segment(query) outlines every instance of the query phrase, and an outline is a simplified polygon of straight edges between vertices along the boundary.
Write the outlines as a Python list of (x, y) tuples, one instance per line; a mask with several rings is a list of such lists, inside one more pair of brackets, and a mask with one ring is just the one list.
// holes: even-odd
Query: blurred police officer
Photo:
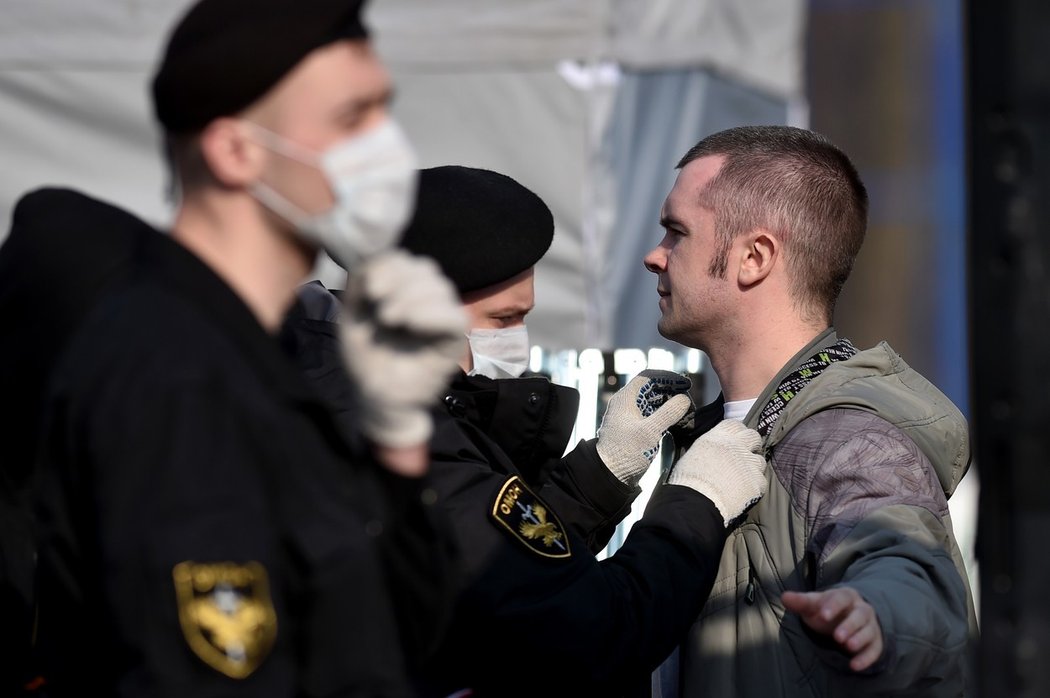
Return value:
[[(449, 580), (445, 541), (438, 536), (425, 479), (431, 404), (454, 368), (465, 323), (453, 290), (433, 263), (388, 250), (411, 211), (415, 177), (412, 153), (387, 113), (390, 79), (369, 45), (358, 1), (201, 0), (175, 26), (153, 83), (154, 109), (166, 135), (181, 197), (171, 235), (146, 235), (135, 251), (128, 279), (115, 282), (85, 317), (55, 370), (47, 411), (40, 510), (39, 633), (49, 691), (55, 695), (411, 695), (406, 676), (412, 648), (429, 642), (417, 625), (411, 637), (397, 620), (402, 606), (440, 621), (440, 591)], [(294, 294), (322, 248), (353, 271), (355, 293), (348, 337), (354, 384), (366, 454), (354, 450), (274, 337)], [(431, 588), (422, 603), (413, 586), (420, 578)]]
[[(416, 211), (403, 240), (407, 249), (433, 256), (456, 285), (472, 328), (462, 340), (461, 370), (437, 415), (432, 448), (432, 475), (439, 502), (449, 511), (464, 560), (464, 580), (449, 634), (434, 658), (419, 675), (418, 685), (423, 696), (445, 696), (464, 689), (477, 696), (637, 695), (648, 691), (649, 672), (669, 653), (688, 628), (687, 614), (699, 612), (711, 587), (729, 526), (765, 489), (764, 458), (754, 452), (759, 436), (738, 422), (726, 421), (682, 456), (672, 483), (659, 486), (619, 552), (599, 563), (589, 546), (600, 547), (628, 509), (667, 429), (684, 417), (692, 405), (676, 375), (659, 372), (634, 378), (611, 400), (597, 438), (580, 444), (562, 460), (576, 414), (579, 395), (542, 377), (523, 377), (529, 351), (523, 323), (534, 304), (534, 266), (550, 246), (554, 230), (551, 212), (538, 196), (509, 177), (488, 170), (449, 166), (421, 170)], [(313, 284), (301, 290), (306, 314), (324, 320), (323, 289)], [(296, 325), (301, 347), (314, 346), (319, 334), (302, 322)], [(312, 377), (324, 383), (334, 380), (316, 361), (309, 361)]]

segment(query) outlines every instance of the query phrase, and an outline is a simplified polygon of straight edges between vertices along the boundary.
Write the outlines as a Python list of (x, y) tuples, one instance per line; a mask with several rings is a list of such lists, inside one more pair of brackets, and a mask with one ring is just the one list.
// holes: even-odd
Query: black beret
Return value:
[(511, 278), (535, 265), (547, 251), (553, 239), (554, 223), (551, 211), (538, 195), (508, 176), (490, 170), (451, 165), (420, 170), (415, 213), (403, 235), (402, 244), (409, 251), (434, 258), (461, 294), (494, 285)]
[(200, 130), (215, 118), (237, 113), (261, 97), (313, 50), (337, 40), (365, 38), (369, 35), (360, 17), (362, 0), (200, 0), (182, 18), (172, 32), (152, 84), (155, 116), (169, 133), (190, 133)]

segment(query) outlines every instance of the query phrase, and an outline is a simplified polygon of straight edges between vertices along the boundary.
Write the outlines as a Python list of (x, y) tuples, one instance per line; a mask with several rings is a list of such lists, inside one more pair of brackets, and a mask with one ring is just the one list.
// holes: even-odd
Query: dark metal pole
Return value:
[(981, 641), (978, 661), (981, 696), (1050, 696), (1050, 455), (1050, 381), (1047, 366), (1050, 355), (1050, 143), (1050, 4), (1044, 0), (970, 0), (966, 12), (968, 49), (969, 231), (969, 289), (972, 405), (975, 458), (981, 481), (977, 549), (980, 571)]

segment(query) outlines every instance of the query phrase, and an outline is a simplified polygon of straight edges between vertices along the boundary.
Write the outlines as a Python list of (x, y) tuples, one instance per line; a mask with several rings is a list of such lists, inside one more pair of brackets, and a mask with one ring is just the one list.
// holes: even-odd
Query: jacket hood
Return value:
[(767, 448), (775, 445), (798, 423), (819, 411), (835, 408), (859, 409), (871, 412), (898, 427), (912, 439), (933, 465), (945, 494), (950, 497), (968, 469), (971, 459), (968, 424), (960, 411), (940, 390), (912, 368), (884, 341), (872, 348), (859, 352), (849, 359), (832, 364), (816, 377), (797, 394), (774, 425), (766, 441)]
[(72, 189), (47, 187), (31, 191), (19, 199), (13, 212), (10, 232), (0, 248), (0, 306), (5, 322), (19, 321), (18, 327), (23, 330), (26, 325), (43, 325), (47, 320), (56, 325), (48, 337), (68, 334), (114, 277), (126, 271), (143, 235), (156, 232), (151, 226), (127, 211)]
[(0, 428), (0, 435), (9, 455), (3, 474), (17, 490), (29, 473), (35, 447), (38, 417), (51, 371), (81, 320), (85, 317), (111, 282), (127, 272), (140, 239), (155, 229), (128, 212), (74, 190), (48, 187), (27, 192), (15, 205), (10, 232), (0, 248), (0, 322), (13, 340), (0, 343), (0, 381), (9, 404), (18, 406)]

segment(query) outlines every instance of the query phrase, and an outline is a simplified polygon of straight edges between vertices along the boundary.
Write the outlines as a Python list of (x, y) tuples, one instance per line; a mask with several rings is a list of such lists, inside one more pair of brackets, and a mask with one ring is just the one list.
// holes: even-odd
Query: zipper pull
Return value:
[(755, 600), (755, 586), (753, 568), (749, 566), (749, 580), (744, 593), (744, 600), (749, 605), (753, 605)]

